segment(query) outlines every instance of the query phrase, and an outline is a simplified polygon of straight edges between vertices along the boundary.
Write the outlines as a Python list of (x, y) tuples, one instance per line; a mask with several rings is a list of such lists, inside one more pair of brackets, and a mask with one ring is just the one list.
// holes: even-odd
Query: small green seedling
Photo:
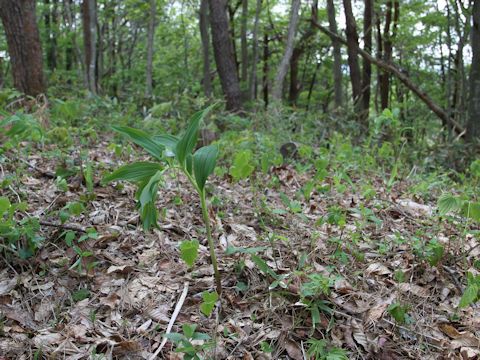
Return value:
[(144, 149), (158, 161), (165, 162), (167, 166), (157, 162), (137, 162), (123, 166), (103, 179), (103, 183), (121, 180), (127, 180), (138, 184), (138, 189), (136, 193), (137, 206), (140, 211), (144, 229), (148, 230), (152, 227), (158, 227), (157, 220), (159, 213), (155, 205), (158, 194), (159, 184), (164, 182), (164, 172), (169, 169), (178, 169), (184, 173), (199, 195), (207, 236), (212, 264), (214, 271), (218, 295), (222, 292), (220, 276), (218, 270), (207, 207), (205, 186), (207, 178), (214, 172), (219, 147), (215, 145), (204, 146), (192, 153), (198, 140), (199, 127), (200, 123), (207, 114), (216, 105), (212, 105), (193, 115), (185, 133), (181, 138), (167, 134), (149, 135), (143, 131), (127, 127), (113, 126), (114, 130), (126, 136), (130, 140)]
[(175, 343), (177, 347), (176, 352), (184, 354), (183, 359), (188, 360), (202, 360), (201, 353), (199, 353), (203, 350), (214, 346), (214, 343), (210, 342), (205, 343), (201, 345), (194, 345), (193, 341), (194, 342), (210, 340), (211, 338), (209, 335), (195, 331), (197, 325), (195, 324), (190, 325), (186, 324), (182, 325), (183, 334), (172, 332), (161, 336), (171, 340)]

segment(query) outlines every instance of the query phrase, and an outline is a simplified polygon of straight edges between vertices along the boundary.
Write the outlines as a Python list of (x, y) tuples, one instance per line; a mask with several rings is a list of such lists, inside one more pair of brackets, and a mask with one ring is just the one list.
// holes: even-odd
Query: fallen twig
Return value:
[(27, 165), (29, 167), (39, 172), (44, 176), (55, 179), (56, 177), (57, 176), (53, 173), (47, 172), (43, 170), (32, 164), (31, 164), (25, 160), (20, 158), (20, 161)]
[(86, 227), (74, 225), (64, 224), (60, 224), (44, 221), (39, 221), (39, 224), (45, 226), (56, 227), (65, 229), (70, 230), (82, 232), (86, 233), (87, 231)]
[[(183, 290), (178, 302), (167, 327), (166, 334), (170, 333), (174, 323), (182, 307), (187, 295), (189, 286), (189, 281), (185, 282)], [(167, 338), (163, 338), (162, 342), (155, 352), (149, 359), (150, 360), (155, 360), (158, 355), (165, 345), (167, 340)]]

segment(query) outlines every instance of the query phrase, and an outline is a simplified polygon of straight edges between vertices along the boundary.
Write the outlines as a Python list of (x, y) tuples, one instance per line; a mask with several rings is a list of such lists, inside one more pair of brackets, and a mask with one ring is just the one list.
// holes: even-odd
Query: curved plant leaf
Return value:
[(121, 167), (106, 177), (102, 179), (102, 184), (113, 181), (124, 180), (135, 182), (141, 181), (153, 176), (157, 171), (161, 171), (165, 168), (161, 164), (148, 162), (138, 162), (126, 165)]
[(174, 153), (175, 153), (176, 149), (176, 146), (179, 140), (179, 138), (169, 134), (157, 134), (159, 135), (154, 135), (152, 138), (157, 144), (163, 146), (167, 148)]
[(182, 167), (184, 166), (184, 162), (187, 154), (191, 154), (197, 141), (198, 137), (199, 124), (208, 113), (217, 104), (213, 104), (206, 108), (196, 113), (191, 117), (189, 124), (185, 133), (182, 138), (178, 141), (175, 151), (177, 159)]
[(118, 126), (111, 126), (114, 130), (124, 135), (133, 142), (143, 148), (158, 160), (161, 160), (164, 146), (159, 143), (152, 137), (140, 130), (128, 127)]
[(203, 191), (206, 181), (208, 177), (214, 170), (216, 163), (217, 156), (218, 152), (218, 146), (214, 145), (210, 145), (201, 148), (197, 150), (193, 157), (194, 174), (198, 187)]

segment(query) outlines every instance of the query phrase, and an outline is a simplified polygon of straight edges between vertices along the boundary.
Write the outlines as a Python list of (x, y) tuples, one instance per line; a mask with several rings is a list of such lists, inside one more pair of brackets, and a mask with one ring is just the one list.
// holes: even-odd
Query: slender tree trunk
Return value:
[(96, 36), (95, 32), (96, 24), (96, 17), (95, 0), (84, 0), (83, 5), (83, 13), (84, 35), (84, 39), (85, 61), (87, 68), (87, 74), (88, 84), (89, 90), (93, 93), (97, 93), (96, 75), (96, 69), (95, 65), (96, 61)]
[[(366, 119), (369, 114), (370, 101), (371, 87), (371, 63), (367, 59), (363, 59), (362, 76), (362, 114)], [(372, 47), (372, 37), (373, 15), (373, 0), (365, 0), (364, 17), (364, 50), (369, 53), (371, 53)]]
[(45, 13), (45, 24), (46, 32), (48, 40), (46, 45), (47, 47), (47, 65), (50, 70), (54, 71), (57, 67), (57, 38), (56, 34), (57, 16), (57, 1), (55, 0), (52, 1), (52, 7), (50, 0), (45, 0), (45, 4), (46, 8)]
[(472, 14), (473, 20), (473, 25), (471, 33), (472, 49), (473, 54), (472, 63), (470, 70), (470, 91), (469, 108), (466, 137), (469, 142), (478, 141), (480, 136), (480, 1), (474, 1)]
[(292, 4), (291, 8), (289, 25), (287, 33), (287, 37), (284, 52), (281, 60), (275, 77), (274, 86), (272, 94), (274, 101), (280, 102), (282, 97), (283, 91), (283, 85), (288, 69), (293, 52), (294, 46), (295, 37), (298, 21), (299, 10), (300, 6), (300, 0), (292, 0)]
[(246, 86), (247, 79), (248, 65), (248, 61), (247, 38), (247, 30), (248, 8), (248, 0), (242, 0), (242, 7), (241, 30), (241, 83), (245, 85), (242, 86)]
[(151, 96), (152, 86), (152, 78), (153, 56), (153, 49), (155, 28), (156, 18), (156, 5), (155, 0), (150, 0), (150, 20), (148, 30), (148, 40), (147, 55), (146, 76), (145, 97), (148, 98)]
[(40, 40), (38, 26), (36, 18), (35, 0), (0, 0), (0, 17), (3, 23), (7, 41), (12, 69), (14, 84), (16, 89), (28, 95), (35, 96), (46, 92), (46, 83), (43, 66), (42, 47)]
[(262, 0), (257, 0), (256, 8), (256, 12), (254, 26), (253, 34), (252, 65), (249, 82), (249, 94), (248, 99), (252, 102), (255, 98), (255, 92), (257, 80), (257, 75), (258, 53), (258, 34), (259, 22)]
[(269, 63), (268, 64), (269, 56), (269, 43), (268, 28), (265, 27), (264, 30), (263, 56), (263, 96), (264, 104), (265, 108), (267, 108), (269, 103), (269, 85), (268, 81)]
[(203, 59), (203, 81), (204, 93), (207, 98), (210, 98), (212, 95), (212, 90), (210, 74), (210, 41), (208, 29), (208, 0), (201, 0), (199, 18), (200, 32), (201, 36)]
[(4, 82), (3, 71), (2, 67), (3, 65), (3, 61), (1, 57), (0, 58), (0, 88), (1, 90), (4, 86)]
[[(342, 79), (342, 64), (340, 43), (336, 40), (332, 39), (334, 65), (334, 90), (335, 108), (341, 107), (343, 102)], [(333, 0), (327, 0), (327, 9), (329, 24), (329, 28), (332, 33), (338, 34), (337, 29), (337, 25), (335, 13), (335, 8)]]
[[(305, 49), (309, 48), (309, 40), (315, 33), (315, 27), (310, 23), (310, 27), (304, 32), (294, 48), (290, 62), (290, 79), (289, 94), (288, 98), (290, 104), (296, 104), (300, 90), (302, 86), (304, 74), (299, 82), (298, 73), (299, 63), (301, 56), (305, 53)], [(311, 17), (314, 21), (318, 21), (318, 1), (314, 0), (312, 3), (311, 10), (312, 14)], [(305, 71), (302, 73), (305, 74)]]
[(344, 7), (346, 20), (346, 35), (347, 39), (348, 61), (349, 66), (350, 70), (350, 76), (352, 88), (352, 94), (354, 106), (355, 108), (360, 101), (362, 92), (361, 79), (359, 63), (358, 58), (358, 34), (356, 28), (356, 23), (354, 18), (351, 4), (351, 0), (343, 0)]
[(228, 21), (226, 11), (226, 4), (224, 0), (209, 0), (210, 14), (210, 21), (213, 47), (216, 64), (223, 92), (226, 98), (226, 109), (232, 111), (238, 111), (242, 110), (242, 105), (241, 92), (239, 84), (237, 70), (233, 54), (232, 45), (232, 40), (228, 28)]
[(88, 86), (88, 76), (85, 62), (85, 58), (82, 54), (76, 38), (76, 30), (75, 32), (73, 17), (71, 7), (71, 0), (64, 0), (63, 5), (64, 3), (64, 8), (67, 26), (72, 34), (72, 39), (74, 47), (76, 57), (80, 63), (79, 76), (83, 81), (84, 87), (87, 88)]

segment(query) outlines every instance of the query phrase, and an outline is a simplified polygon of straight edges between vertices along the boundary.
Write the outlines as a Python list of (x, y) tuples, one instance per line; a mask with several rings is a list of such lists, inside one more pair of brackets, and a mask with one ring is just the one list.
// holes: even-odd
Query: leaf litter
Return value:
[[(211, 191), (222, 204), (210, 203), (210, 220), (213, 226), (224, 291), (220, 305), (208, 318), (200, 311), (203, 291), (213, 291), (215, 287), (198, 199), (185, 178), (175, 173), (159, 191), (160, 230), (144, 232), (133, 201), (136, 187), (128, 183), (100, 186), (101, 173), (94, 173), (94, 200), (88, 201), (85, 211), (70, 217), (64, 226), (48, 213), (59, 211), (68, 203), (77, 201), (87, 191), (78, 177), (67, 178), (67, 191), (55, 186), (55, 179), (45, 175), (55, 173), (58, 165), (53, 157), (41, 156), (39, 152), (28, 159), (29, 167), (24, 168), (21, 183), (28, 205), (27, 214), (40, 217), (43, 245), (34, 257), (25, 261), (2, 252), (0, 275), (0, 354), (3, 359), (30, 359), (39, 348), (46, 358), (87, 359), (98, 353), (109, 359), (149, 359), (155, 354), (164, 359), (182, 359), (169, 340), (160, 348), (185, 284), (190, 285), (170, 331), (181, 332), (181, 324), (198, 324), (197, 330), (217, 338), (216, 359), (307, 359), (307, 340), (328, 338), (333, 345), (348, 350), (348, 359), (474, 359), (480, 356), (480, 315), (476, 303), (455, 313), (462, 294), (462, 264), (459, 235), (456, 228), (447, 223), (438, 231), (439, 220), (434, 218), (435, 205), (408, 196), (409, 180), (400, 181), (387, 191), (382, 178), (372, 174), (370, 181), (377, 194), (375, 199), (367, 199), (349, 189), (338, 194), (333, 185), (327, 195), (314, 190), (309, 201), (298, 198), (304, 218), (287, 209), (280, 192), (292, 200), (312, 174), (299, 174), (293, 165), (276, 166), (266, 175), (253, 174), (249, 179), (234, 183), (228, 176), (211, 180)], [(314, 295), (314, 300), (324, 300), (330, 310), (321, 311), (315, 323), (305, 304), (312, 296), (302, 296), (302, 289), (314, 272), (331, 281), (330, 291)], [(82, 259), (82, 272), (70, 267), (79, 256), (61, 237), (68, 225), (79, 233), (94, 226), (99, 236), (82, 241), (78, 246), (91, 254)], [(88, 149), (87, 158), (111, 171), (119, 160), (107, 150), (108, 138)], [(426, 239), (436, 238), (450, 255), (434, 267), (415, 250), (425, 250)], [(179, 241), (199, 239), (199, 256), (191, 270), (180, 258)], [(272, 286), (273, 276), (260, 270), (248, 252), (254, 252), (282, 281), (283, 286)], [(398, 324), (387, 309), (394, 303), (406, 305), (407, 322)], [(346, 215), (344, 227), (332, 222), (317, 223), (328, 216), (333, 206)], [(476, 238), (468, 238), (465, 245), (468, 256), (477, 256), (480, 250)], [(409, 233), (420, 239), (416, 249), (405, 239)], [(279, 188), (265, 187), (273, 175), (279, 178)], [(2, 176), (14, 173), (14, 167), (2, 166)], [(327, 176), (323, 183), (331, 185), (334, 181)], [(8, 189), (1, 189), (0, 196), (8, 196)], [(362, 208), (374, 209), (367, 217)], [(72, 160), (80, 155), (74, 152), (70, 154)]]

